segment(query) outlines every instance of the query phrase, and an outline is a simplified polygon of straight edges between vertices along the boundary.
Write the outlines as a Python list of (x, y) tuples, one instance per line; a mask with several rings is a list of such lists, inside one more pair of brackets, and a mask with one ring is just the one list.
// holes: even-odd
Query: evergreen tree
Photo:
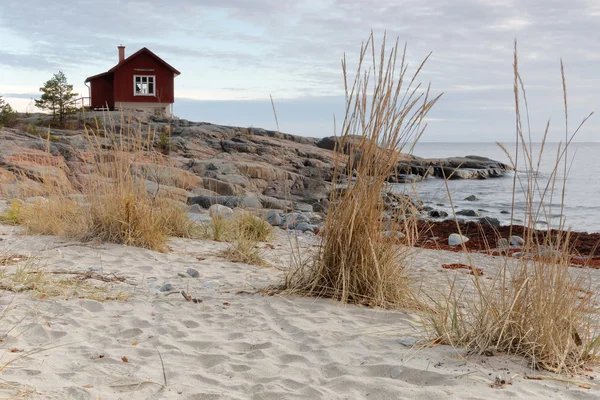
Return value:
[(72, 100), (78, 96), (78, 94), (73, 92), (73, 85), (68, 84), (67, 78), (63, 72), (59, 71), (39, 89), (42, 93), (40, 100), (35, 100), (35, 104), (38, 108), (51, 111), (53, 116), (53, 120), (56, 121), (57, 114), (58, 116), (60, 124), (64, 127), (65, 117), (67, 114), (75, 112), (76, 108)]
[(1, 95), (0, 97), (0, 126), (12, 126), (16, 122), (17, 114), (8, 103), (5, 102)]

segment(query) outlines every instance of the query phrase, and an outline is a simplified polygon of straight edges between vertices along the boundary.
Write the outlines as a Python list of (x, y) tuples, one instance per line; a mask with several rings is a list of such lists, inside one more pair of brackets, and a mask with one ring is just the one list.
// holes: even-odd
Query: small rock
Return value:
[(471, 195), (469, 196), (463, 200), (467, 201), (477, 201), (480, 199), (474, 195)]
[(319, 228), (315, 225), (313, 225), (306, 222), (300, 222), (295, 225), (294, 229), (297, 230), (304, 232), (308, 231), (313, 232)]
[(196, 269), (192, 268), (188, 268), (186, 272), (187, 274), (193, 278), (198, 278), (200, 275), (198, 271)]
[(429, 211), (428, 216), (434, 218), (444, 218), (448, 216), (448, 213), (444, 211), (438, 210), (431, 210), (433, 211)]
[(390, 238), (394, 237), (397, 239), (403, 239), (407, 236), (403, 233), (398, 231), (396, 232), (389, 231), (385, 231), (381, 234), (385, 237)]
[(502, 214), (510, 214), (510, 212), (506, 210), (503, 210), (499, 212)]
[(509, 241), (511, 246), (519, 247), (523, 246), (525, 242), (523, 238), (519, 236), (513, 235), (512, 237), (511, 235)]
[(313, 206), (309, 204), (298, 202), (293, 204), (294, 209), (297, 213), (298, 211), (302, 212), (313, 212)]
[(474, 210), (463, 210), (456, 212), (456, 215), (466, 216), (473, 217), (478, 217), (480, 216), (479, 212), (478, 212)]
[(491, 217), (483, 217), (478, 220), (479, 223), (483, 225), (488, 225), (496, 227), (498, 227), (500, 226), (500, 222), (498, 219)]
[(292, 229), (296, 228), (299, 223), (310, 223), (310, 219), (305, 215), (301, 213), (288, 213), (290, 214), (285, 214), (283, 217), (283, 225), (288, 229)]
[(88, 271), (97, 272), (101, 272), (103, 271), (103, 267), (101, 266), (90, 266), (92, 267), (88, 267)]
[(173, 289), (172, 284), (168, 283), (165, 284), (159, 288), (159, 291), (162, 292), (167, 292)]
[(448, 245), (451, 246), (456, 246), (465, 243), (469, 241), (469, 238), (466, 237), (456, 233), (454, 233), (449, 236), (448, 241)]
[(265, 219), (271, 226), (281, 226), (283, 222), (281, 216), (278, 212), (274, 210), (271, 210), (266, 214)]
[(189, 277), (186, 275), (187, 274), (181, 273), (176, 274), (180, 277), (185, 278)]
[(409, 337), (402, 337), (397, 340), (399, 344), (401, 344), (405, 346), (406, 347), (411, 347), (415, 346), (417, 342), (415, 338)]
[(229, 207), (218, 204), (213, 204), (209, 209), (209, 215), (212, 217), (225, 217), (229, 216), (233, 214), (233, 210)]
[(502, 238), (498, 240), (497, 244), (497, 248), (503, 250), (507, 250), (509, 247), (509, 242), (507, 239), (503, 238)]

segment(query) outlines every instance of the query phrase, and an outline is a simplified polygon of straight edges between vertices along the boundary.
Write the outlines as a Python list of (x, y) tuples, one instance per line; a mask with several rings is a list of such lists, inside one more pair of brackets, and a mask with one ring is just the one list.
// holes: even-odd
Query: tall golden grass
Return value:
[[(553, 171), (547, 181), (540, 178), (540, 161), (544, 153), (550, 126), (546, 124), (539, 153), (535, 155), (529, 125), (529, 115), (525, 87), (519, 71), (517, 48), (515, 42), (514, 65), (514, 90), (516, 125), (515, 148), (512, 155), (504, 148), (515, 170), (513, 185), (513, 219), (516, 213), (515, 204), (521, 188), (525, 198), (524, 222), (527, 228), (523, 252), (530, 256), (518, 258), (505, 256), (497, 274), (490, 281), (478, 276), (473, 276), (473, 287), (461, 287), (455, 280), (450, 286), (450, 291), (441, 296), (429, 295), (423, 315), (425, 326), (436, 342), (467, 347), (479, 354), (494, 351), (523, 356), (530, 360), (533, 366), (556, 372), (576, 372), (586, 364), (598, 362), (600, 346), (600, 327), (598, 315), (598, 288), (586, 271), (570, 268), (573, 250), (570, 244), (571, 233), (566, 227), (563, 213), (569, 161), (567, 157), (570, 143), (591, 114), (571, 133), (568, 124), (567, 90), (564, 69), (561, 61), (565, 116), (565, 142), (560, 144)], [(542, 215), (548, 223), (548, 233), (553, 228), (560, 230), (554, 235), (536, 231), (536, 223)], [(553, 199), (557, 194), (561, 197), (560, 216), (557, 221), (551, 219)]]
[[(69, 182), (62, 185), (51, 180), (41, 179), (44, 184), (44, 198), (32, 203), (13, 203), (5, 217), (22, 225), (32, 234), (57, 235), (80, 240), (96, 240), (124, 244), (166, 252), (166, 242), (169, 236), (189, 237), (195, 234), (196, 226), (188, 217), (184, 205), (177, 202), (171, 191), (166, 190), (157, 176), (163, 177), (170, 172), (170, 158), (157, 150), (155, 145), (156, 135), (151, 129), (145, 130), (141, 121), (127, 119), (122, 115), (119, 124), (106, 115), (104, 123), (95, 129), (85, 128), (87, 144), (80, 157), (92, 167), (88, 175), (80, 177), (75, 188)], [(172, 181), (178, 181), (179, 177), (173, 177)]]
[(397, 41), (391, 49), (387, 50), (385, 36), (378, 52), (372, 33), (361, 47), (358, 65), (353, 80), (349, 76), (346, 58), (342, 60), (346, 97), (346, 112), (337, 145), (329, 211), (324, 224), (321, 244), (314, 259), (296, 266), (287, 275), (284, 287), (289, 290), (299, 291), (309, 295), (331, 297), (338, 300), (387, 307), (398, 307), (408, 299), (408, 279), (402, 264), (407, 256), (407, 248), (398, 245), (396, 232), (404, 232), (410, 242), (416, 232), (413, 218), (393, 218), (390, 224), (384, 217), (385, 206), (383, 195), (387, 188), (387, 179), (396, 172), (401, 151), (407, 143), (418, 140), (425, 128), (424, 118), (440, 96), (430, 97), (429, 88), (415, 82), (427, 59), (420, 64), (411, 78), (407, 78), (406, 47), (402, 52)]

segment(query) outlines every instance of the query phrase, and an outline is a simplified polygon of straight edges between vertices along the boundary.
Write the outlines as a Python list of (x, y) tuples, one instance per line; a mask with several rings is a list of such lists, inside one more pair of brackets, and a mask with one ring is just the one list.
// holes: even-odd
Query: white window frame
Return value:
[[(155, 97), (156, 97), (156, 76), (154, 75), (134, 75), (133, 78), (133, 92), (134, 96)], [(137, 93), (136, 88), (136, 78), (137, 78), (139, 77), (141, 82), (141, 78), (152, 78), (153, 82), (153, 92), (151, 93)]]

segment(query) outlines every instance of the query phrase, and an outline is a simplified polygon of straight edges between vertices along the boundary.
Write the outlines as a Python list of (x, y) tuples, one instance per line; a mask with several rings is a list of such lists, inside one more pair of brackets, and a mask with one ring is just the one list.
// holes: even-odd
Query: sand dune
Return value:
[[(1, 344), (3, 364), (18, 357), (1, 372), (0, 398), (58, 399), (411, 399), (598, 398), (597, 386), (584, 390), (577, 385), (551, 380), (527, 380), (524, 374), (535, 374), (523, 359), (503, 357), (467, 357), (464, 351), (442, 346), (419, 350), (401, 345), (399, 338), (416, 337), (415, 317), (409, 314), (339, 304), (328, 300), (285, 296), (264, 296), (254, 291), (277, 282), (282, 276), (281, 270), (226, 262), (217, 254), (228, 245), (209, 241), (176, 239), (170, 242), (171, 252), (166, 254), (113, 244), (80, 244), (49, 237), (20, 236), (17, 229), (1, 226), (2, 247), (12, 254), (31, 254), (44, 271), (65, 270), (84, 272), (92, 269), (126, 278), (125, 282), (95, 283), (128, 297), (120, 300), (102, 302), (88, 299), (33, 298), (30, 291), (19, 293), (5, 292), (0, 300), (4, 313), (1, 326), (4, 339)], [(437, 285), (454, 273), (466, 281), (468, 276), (459, 272), (441, 270), (439, 263), (460, 261), (460, 254), (419, 249), (414, 255), (415, 277)], [(284, 232), (279, 232), (271, 248), (263, 249), (265, 258), (282, 269), (289, 265), (289, 242)], [(503, 388), (489, 387), (498, 375), (513, 382)], [(178, 293), (181, 289), (203, 301), (199, 304), (188, 302)], [(315, 245), (314, 238), (303, 237), (299, 240), (305, 252)], [(181, 277), (190, 268), (196, 268), (199, 278)], [(172, 294), (158, 291), (166, 282), (173, 286)], [(2, 268), (11, 273), (19, 267), (14, 265)], [(487, 255), (488, 266), (497, 261)]]

